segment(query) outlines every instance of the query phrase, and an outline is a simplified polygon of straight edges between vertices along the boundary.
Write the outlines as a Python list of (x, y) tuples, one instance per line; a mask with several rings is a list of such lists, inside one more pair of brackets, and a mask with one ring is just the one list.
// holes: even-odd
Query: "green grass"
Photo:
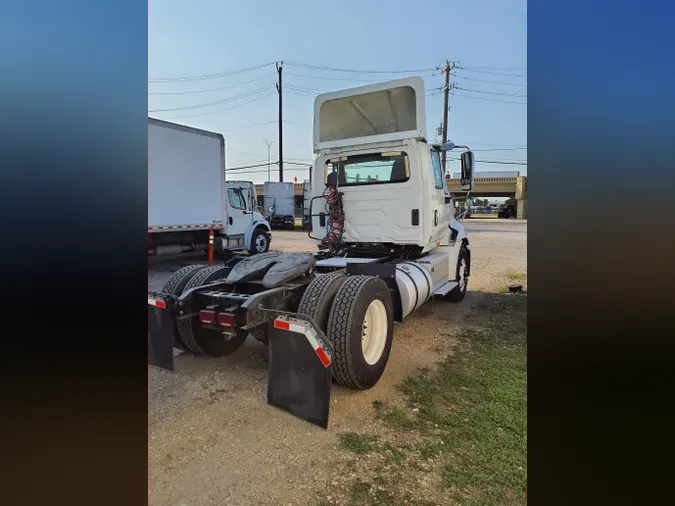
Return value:
[(512, 281), (523, 281), (527, 280), (527, 273), (519, 272), (511, 272), (507, 274), (508, 279)]
[[(434, 462), (446, 494), (458, 504), (474, 505), (525, 504), (527, 487), (526, 463), (526, 379), (526, 312), (527, 298), (488, 294), (477, 304), (475, 316), (481, 318), (479, 325), (464, 328), (459, 334), (459, 343), (454, 354), (446, 358), (435, 373), (424, 371), (419, 375), (406, 379), (401, 388), (408, 401), (408, 408), (394, 408), (381, 401), (372, 403), (376, 416), (399, 434), (392, 443), (378, 444), (377, 437), (350, 433), (339, 435), (342, 447), (353, 452), (389, 451), (386, 462), (398, 465), (402, 473), (417, 473), (418, 465), (403, 467), (408, 462)], [(402, 502), (405, 487), (397, 487), (404, 479), (382, 475), (382, 479), (389, 479), (392, 505)], [(364, 484), (352, 489), (351, 500), (353, 504), (377, 504), (370, 495), (367, 501), (362, 489)], [(414, 439), (416, 444), (406, 444)]]
[(378, 449), (378, 436), (365, 435), (354, 433), (342, 433), (338, 435), (340, 444), (343, 449), (354, 453), (361, 454), (372, 452)]

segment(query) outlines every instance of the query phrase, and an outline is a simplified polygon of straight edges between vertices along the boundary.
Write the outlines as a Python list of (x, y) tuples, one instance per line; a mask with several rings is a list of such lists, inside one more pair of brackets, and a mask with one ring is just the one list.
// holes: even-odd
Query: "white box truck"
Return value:
[(295, 224), (294, 183), (290, 182), (264, 182), (264, 206), (266, 217), (270, 224), (272, 229), (293, 229)]
[(178, 253), (208, 248), (210, 230), (214, 229), (214, 251), (232, 250), (237, 251), (247, 250), (252, 254), (268, 252), (271, 236), (270, 227), (261, 214), (255, 212), (255, 187), (251, 181), (227, 181), (225, 166), (225, 142), (222, 134), (155, 119), (148, 117), (148, 165), (149, 187), (148, 220), (148, 251), (150, 255)]

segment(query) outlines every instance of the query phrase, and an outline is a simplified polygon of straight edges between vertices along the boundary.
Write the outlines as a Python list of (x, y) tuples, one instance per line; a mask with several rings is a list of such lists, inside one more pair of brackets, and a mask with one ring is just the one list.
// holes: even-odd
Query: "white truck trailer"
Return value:
[(270, 224), (272, 229), (293, 229), (295, 225), (295, 208), (294, 183), (290, 182), (268, 182), (264, 182), (264, 206), (266, 218)]
[(314, 107), (314, 161), (310, 199), (311, 235), (316, 241), (318, 253), (267, 253), (244, 259), (235, 258), (220, 267), (188, 266), (176, 272), (161, 292), (149, 292), (150, 364), (173, 369), (173, 345), (203, 355), (223, 356), (236, 350), (250, 334), (269, 345), (268, 403), (321, 427), (327, 428), (332, 380), (353, 389), (373, 388), (384, 372), (394, 340), (394, 322), (401, 322), (434, 296), (456, 303), (464, 299), (468, 284), (471, 257), (468, 238), (462, 223), (455, 218), (453, 196), (448, 192), (440, 160), (440, 152), (462, 147), (460, 188), (468, 192), (473, 188), (473, 154), (466, 146), (432, 145), (426, 142), (424, 83), (419, 76), (319, 95)]
[(214, 251), (238, 251), (247, 250), (252, 254), (268, 252), (272, 231), (263, 216), (255, 211), (255, 187), (251, 181), (226, 181), (225, 156), (225, 140), (221, 134), (164, 121), (148, 118), (148, 170), (149, 174), (148, 247), (149, 254), (171, 254), (208, 248), (210, 229), (214, 229)]

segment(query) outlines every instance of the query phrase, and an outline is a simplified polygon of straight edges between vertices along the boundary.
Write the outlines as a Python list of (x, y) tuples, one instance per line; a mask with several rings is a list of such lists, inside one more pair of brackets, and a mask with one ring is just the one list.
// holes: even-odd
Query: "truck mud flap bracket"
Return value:
[(328, 424), (332, 378), (332, 359), (330, 346), (322, 331), (310, 320), (288, 316), (279, 316), (269, 321), (269, 362), (267, 396), (267, 403), (326, 430)]
[(148, 363), (168, 370), (174, 371), (173, 339), (174, 327), (174, 319), (168, 303), (165, 299), (157, 297), (148, 296), (148, 329), (149, 333), (148, 344)]

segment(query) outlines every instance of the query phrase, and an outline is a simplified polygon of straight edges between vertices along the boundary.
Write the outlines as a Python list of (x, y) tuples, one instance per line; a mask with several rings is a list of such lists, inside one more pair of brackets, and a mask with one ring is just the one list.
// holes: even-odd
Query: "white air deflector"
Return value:
[(318, 95), (315, 102), (314, 119), (314, 150), (370, 143), (415, 138), (421, 139), (426, 137), (424, 93), (424, 84), (421, 78), (414, 77)]

